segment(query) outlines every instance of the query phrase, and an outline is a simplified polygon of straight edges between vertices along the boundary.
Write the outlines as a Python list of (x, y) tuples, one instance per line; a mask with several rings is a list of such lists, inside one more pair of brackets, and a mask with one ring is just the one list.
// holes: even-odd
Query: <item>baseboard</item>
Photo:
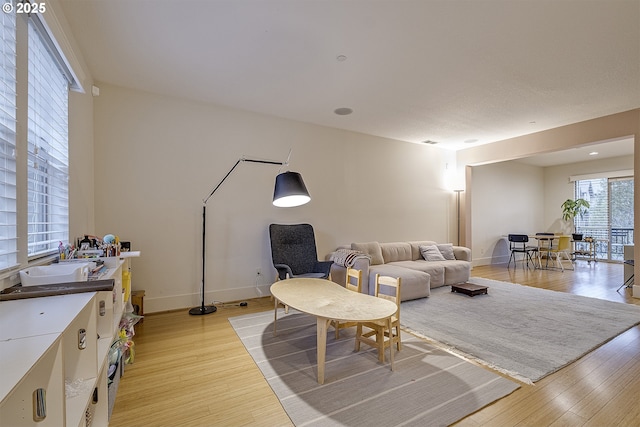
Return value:
[(473, 258), (472, 261), (472, 267), (475, 266), (480, 266), (498, 264), (506, 264), (509, 260), (509, 256), (500, 256), (498, 257), (487, 257)]
[[(145, 313), (150, 313), (159, 312), (182, 309), (187, 309), (193, 307), (200, 306), (201, 302), (200, 293), (192, 294), (175, 295), (164, 297), (151, 297), (147, 294), (145, 297), (144, 309)], [(271, 295), (269, 289), (272, 284), (253, 286), (240, 288), (228, 289), (205, 292), (205, 305), (211, 305), (215, 302), (222, 302), (237, 301)]]

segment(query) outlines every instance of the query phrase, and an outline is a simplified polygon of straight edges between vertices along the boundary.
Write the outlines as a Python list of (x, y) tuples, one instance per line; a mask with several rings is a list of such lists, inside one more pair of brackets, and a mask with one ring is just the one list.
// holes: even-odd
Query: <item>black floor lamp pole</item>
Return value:
[(189, 314), (194, 315), (203, 315), (215, 312), (218, 309), (213, 305), (205, 306), (205, 281), (206, 271), (205, 267), (206, 261), (206, 205), (208, 201), (228, 177), (241, 162), (247, 162), (269, 164), (284, 166), (285, 162), (240, 158), (223, 178), (208, 195), (203, 201), (203, 212), (202, 216), (203, 220), (202, 227), (202, 275), (201, 304), (199, 307), (195, 307), (189, 310)]

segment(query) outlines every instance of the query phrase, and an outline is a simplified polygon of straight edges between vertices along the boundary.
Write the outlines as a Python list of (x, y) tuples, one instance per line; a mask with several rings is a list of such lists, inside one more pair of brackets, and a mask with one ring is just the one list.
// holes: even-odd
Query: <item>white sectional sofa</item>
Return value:
[(353, 243), (349, 246), (341, 246), (330, 256), (334, 263), (331, 268), (331, 280), (344, 286), (347, 265), (363, 271), (362, 293), (374, 294), (375, 274), (402, 278), (401, 298), (403, 301), (430, 296), (430, 288), (461, 283), (468, 281), (471, 269), (471, 252), (469, 248), (447, 244), (441, 244), (431, 241), (411, 241), (407, 242), (380, 243), (376, 242), (360, 243)]

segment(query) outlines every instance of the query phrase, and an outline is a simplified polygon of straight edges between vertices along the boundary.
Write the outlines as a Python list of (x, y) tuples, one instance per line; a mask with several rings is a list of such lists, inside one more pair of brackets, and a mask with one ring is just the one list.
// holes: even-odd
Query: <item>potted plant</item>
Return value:
[(563, 220), (572, 222), (572, 227), (574, 232), (572, 235), (574, 240), (582, 240), (582, 234), (575, 233), (575, 224), (573, 221), (576, 216), (580, 216), (582, 218), (584, 214), (590, 206), (589, 202), (587, 200), (580, 198), (576, 199), (568, 199), (561, 204), (562, 210), (562, 216)]

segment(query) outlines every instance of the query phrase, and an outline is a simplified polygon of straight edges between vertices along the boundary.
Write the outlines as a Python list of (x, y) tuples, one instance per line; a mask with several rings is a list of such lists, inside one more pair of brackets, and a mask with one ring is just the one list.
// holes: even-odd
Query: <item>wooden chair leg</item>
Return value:
[(376, 331), (376, 340), (378, 351), (378, 358), (381, 363), (384, 363), (385, 357), (384, 335), (384, 329), (380, 328)]

